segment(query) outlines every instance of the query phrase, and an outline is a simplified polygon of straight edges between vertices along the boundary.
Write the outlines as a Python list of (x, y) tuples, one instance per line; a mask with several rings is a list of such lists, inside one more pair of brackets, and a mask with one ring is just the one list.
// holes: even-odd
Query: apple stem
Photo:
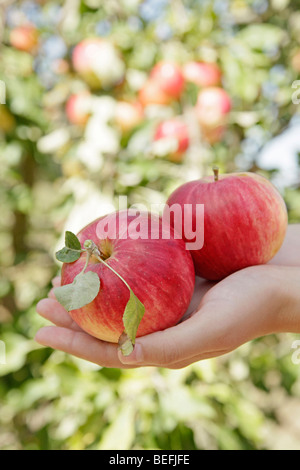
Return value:
[(125, 284), (127, 288), (131, 291), (131, 289), (127, 282), (109, 265), (101, 258), (101, 254), (98, 248), (95, 243), (91, 240), (86, 240), (84, 243), (84, 247), (87, 253), (91, 256), (93, 255), (97, 260), (103, 264), (108, 268)]
[(90, 252), (87, 251), (87, 255), (85, 265), (81, 273), (79, 274), (84, 274), (88, 265), (91, 255)]
[(214, 181), (218, 181), (219, 179), (219, 167), (215, 166), (213, 168), (214, 177)]

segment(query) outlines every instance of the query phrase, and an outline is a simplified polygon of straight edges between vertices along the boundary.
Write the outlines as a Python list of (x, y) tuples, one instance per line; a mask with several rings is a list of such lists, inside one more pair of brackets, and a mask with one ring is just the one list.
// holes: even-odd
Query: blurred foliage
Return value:
[[(86, 223), (116, 207), (118, 195), (128, 195), (129, 203), (162, 204), (175, 186), (209, 172), (212, 164), (218, 164), (222, 171), (246, 170), (259, 171), (272, 179), (278, 168), (261, 169), (257, 157), (264, 145), (298, 119), (300, 107), (292, 103), (292, 84), (300, 75), (300, 15), (297, 0), (130, 0), (4, 1), (0, 3), (0, 78), (6, 86), (6, 103), (0, 105), (0, 298), (0, 337), (7, 349), (6, 365), (0, 365), (0, 449), (299, 449), (299, 419), (300, 369), (291, 362), (292, 335), (271, 336), (257, 340), (222, 358), (201, 362), (178, 371), (151, 368), (127, 371), (103, 369), (57, 351), (41, 348), (32, 339), (37, 329), (46, 323), (34, 312), (37, 301), (46, 295), (58, 269), (52, 255), (60, 243), (64, 229), (77, 231)], [(182, 65), (191, 60), (217, 63), (222, 71), (222, 86), (231, 97), (232, 107), (226, 121), (226, 131), (212, 143), (200, 132), (192, 113), (198, 91), (193, 84), (186, 84), (182, 97), (166, 105), (147, 106), (138, 125), (126, 131), (116, 124), (115, 111), (117, 102), (136, 99), (153, 66), (161, 60), (172, 60)], [(123, 79), (111, 87), (91, 89), (74, 69), (71, 54), (78, 43), (87, 37), (99, 37), (112, 44), (125, 72)], [(181, 115), (194, 134), (190, 146), (179, 163), (152, 151), (153, 133), (158, 122)], [(70, 122), (65, 109), (69, 96), (88, 90), (92, 101), (88, 119), (83, 125)], [(282, 188), (292, 222), (300, 222), (300, 185)], [(29, 23), (35, 27), (36, 40), (23, 51), (12, 38), (11, 32)]]

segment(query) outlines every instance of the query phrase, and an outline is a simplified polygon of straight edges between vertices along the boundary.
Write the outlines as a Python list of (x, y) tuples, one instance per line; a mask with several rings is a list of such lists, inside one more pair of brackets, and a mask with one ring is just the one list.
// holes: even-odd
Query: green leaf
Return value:
[(130, 288), (130, 297), (128, 302), (125, 308), (123, 316), (124, 332), (121, 336), (119, 340), (119, 346), (121, 350), (124, 355), (128, 355), (132, 352), (138, 328), (141, 321), (145, 312), (145, 307), (135, 295)]
[(76, 235), (69, 231), (66, 231), (65, 236), (65, 247), (57, 252), (56, 255), (57, 260), (66, 263), (71, 263), (79, 259), (82, 251), (81, 245)]
[(81, 254), (81, 251), (71, 249), (67, 247), (62, 248), (64, 249), (59, 250), (56, 254), (56, 259), (64, 263), (71, 263), (79, 259)]
[(66, 231), (65, 236), (65, 246), (71, 249), (76, 250), (81, 250), (81, 245), (76, 235), (69, 231)]
[(95, 299), (99, 291), (100, 287), (100, 280), (98, 275), (91, 271), (85, 273), (81, 273), (74, 278), (73, 283), (63, 286), (55, 288), (54, 291), (55, 296), (59, 303), (68, 311), (69, 311), (81, 308), (90, 303)]

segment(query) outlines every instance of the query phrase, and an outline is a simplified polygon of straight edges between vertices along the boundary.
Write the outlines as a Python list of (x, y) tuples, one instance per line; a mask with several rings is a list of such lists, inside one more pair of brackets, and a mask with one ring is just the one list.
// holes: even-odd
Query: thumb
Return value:
[(133, 351), (129, 356), (124, 356), (121, 351), (118, 351), (119, 360), (124, 364), (140, 366), (166, 366), (194, 356), (200, 353), (204, 345), (204, 339), (200, 332), (202, 328), (199, 328), (199, 319), (194, 316), (179, 324), (173, 327), (141, 337), (137, 338)]

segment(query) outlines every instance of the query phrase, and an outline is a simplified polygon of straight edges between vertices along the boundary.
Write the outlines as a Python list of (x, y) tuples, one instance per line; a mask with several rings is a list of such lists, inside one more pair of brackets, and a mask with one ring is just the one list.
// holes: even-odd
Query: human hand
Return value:
[[(43, 328), (36, 334), (36, 340), (40, 343), (66, 352), (106, 367), (127, 368), (146, 366), (155, 366), (171, 368), (181, 368), (200, 360), (217, 356), (230, 352), (246, 342), (258, 337), (276, 332), (293, 331), (300, 332), (300, 311), (299, 307), (300, 277), (300, 269), (295, 267), (271, 266), (255, 266), (237, 272), (215, 285), (197, 277), (195, 292), (189, 311), (190, 316), (174, 327), (142, 337), (137, 338), (133, 353), (126, 357), (122, 356), (116, 344), (108, 343), (96, 339), (81, 330), (71, 319), (69, 315), (50, 293), (50, 298), (42, 300), (37, 307), (38, 312), (57, 326)], [(57, 278), (54, 284), (60, 282)]]

